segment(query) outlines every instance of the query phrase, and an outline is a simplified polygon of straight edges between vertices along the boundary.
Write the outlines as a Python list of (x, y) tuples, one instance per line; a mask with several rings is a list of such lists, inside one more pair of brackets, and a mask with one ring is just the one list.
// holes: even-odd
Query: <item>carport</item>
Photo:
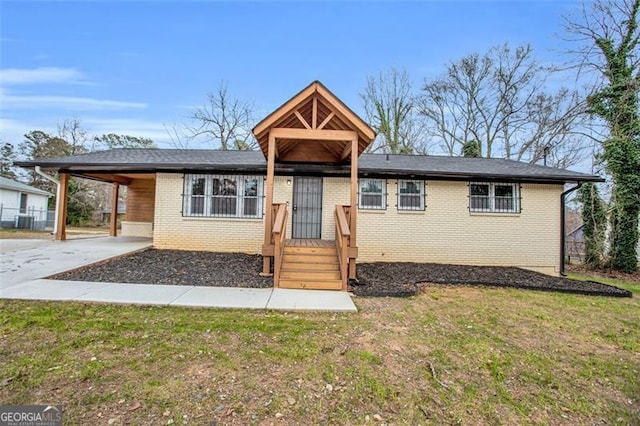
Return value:
[(46, 170), (56, 172), (59, 180), (58, 195), (60, 199), (56, 204), (57, 213), (55, 240), (62, 241), (67, 239), (66, 227), (69, 198), (69, 187), (71, 176), (112, 184), (109, 235), (113, 237), (118, 236), (117, 223), (118, 200), (122, 186), (127, 187), (125, 220), (121, 222), (121, 236), (152, 238), (154, 216), (156, 172), (151, 170), (129, 169), (123, 170), (117, 165), (93, 164), (89, 162), (76, 164), (74, 160), (83, 156), (63, 158), (41, 159), (34, 161), (15, 162), (15, 165), (26, 168), (41, 167)]

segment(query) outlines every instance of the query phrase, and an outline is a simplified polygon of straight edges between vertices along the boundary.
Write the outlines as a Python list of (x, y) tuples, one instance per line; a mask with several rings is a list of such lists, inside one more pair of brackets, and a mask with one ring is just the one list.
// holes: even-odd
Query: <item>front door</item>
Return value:
[(292, 225), (292, 238), (302, 238), (317, 239), (321, 238), (322, 212), (322, 178), (312, 177), (294, 177), (294, 183)]

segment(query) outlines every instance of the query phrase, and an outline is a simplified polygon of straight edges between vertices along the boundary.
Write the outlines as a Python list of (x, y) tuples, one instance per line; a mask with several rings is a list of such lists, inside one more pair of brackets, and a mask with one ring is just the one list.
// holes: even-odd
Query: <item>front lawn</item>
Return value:
[(615, 283), (635, 293), (634, 298), (612, 298), (492, 288), (426, 286), (423, 293), (411, 298), (356, 298), (359, 314), (287, 313), (20, 301), (0, 301), (0, 398), (2, 404), (63, 403), (67, 424), (368, 424), (384, 422), (403, 424), (636, 424), (640, 415), (640, 284)]

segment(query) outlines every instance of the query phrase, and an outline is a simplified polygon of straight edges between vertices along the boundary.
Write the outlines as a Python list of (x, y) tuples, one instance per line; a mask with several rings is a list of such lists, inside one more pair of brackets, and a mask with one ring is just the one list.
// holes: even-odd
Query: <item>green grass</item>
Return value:
[[(274, 424), (279, 413), (283, 424), (364, 424), (376, 414), (393, 424), (635, 424), (640, 414), (640, 304), (637, 297), (621, 299), (506, 289), (428, 287), (425, 293), (409, 299), (357, 299), (359, 314), (287, 313), (18, 301), (0, 301), (0, 384), (0, 401), (5, 404), (64, 403), (66, 424), (102, 424), (113, 418), (116, 424), (182, 424), (186, 414), (189, 424)], [(639, 284), (615, 281), (610, 283), (640, 293)], [(128, 410), (136, 403), (142, 404), (138, 410)]]
[(595, 281), (614, 286), (629, 290), (635, 294), (640, 293), (640, 282), (635, 282), (625, 281), (620, 279), (598, 276), (594, 277), (571, 273), (566, 276), (571, 279), (583, 281), (587, 280), (590, 281)]

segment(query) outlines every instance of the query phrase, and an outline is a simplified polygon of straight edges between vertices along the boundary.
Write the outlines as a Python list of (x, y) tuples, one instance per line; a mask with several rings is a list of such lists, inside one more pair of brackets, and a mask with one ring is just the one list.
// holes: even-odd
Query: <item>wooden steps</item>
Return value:
[(281, 272), (279, 282), (279, 287), (286, 288), (340, 290), (342, 289), (338, 259), (335, 243), (321, 240), (323, 244), (306, 246), (289, 244), (284, 246), (284, 253)]

